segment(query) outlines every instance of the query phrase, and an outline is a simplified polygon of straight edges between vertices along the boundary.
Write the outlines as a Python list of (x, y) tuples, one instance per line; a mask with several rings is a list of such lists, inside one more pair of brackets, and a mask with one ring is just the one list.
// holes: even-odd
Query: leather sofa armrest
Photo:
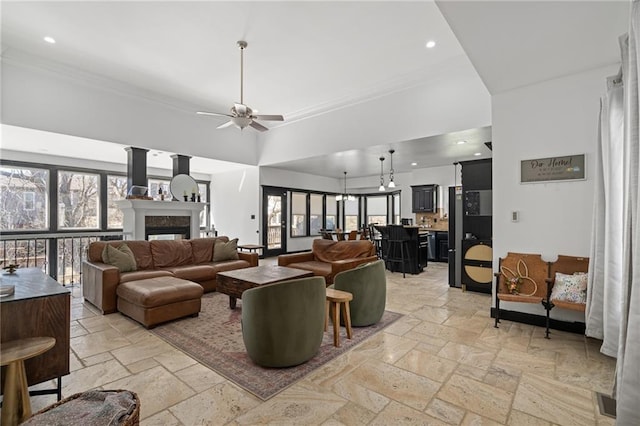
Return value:
[(120, 278), (119, 270), (114, 266), (98, 262), (93, 262), (85, 260), (82, 265), (82, 286), (84, 299), (88, 301), (99, 309), (104, 314), (112, 313), (117, 311), (117, 300), (116, 291)]
[(370, 257), (360, 258), (348, 259), (336, 261), (331, 262), (331, 266), (332, 270), (330, 277), (327, 277), (327, 282), (333, 282), (333, 278), (340, 272), (355, 268), (358, 265), (378, 260), (377, 256), (368, 256)]
[(251, 253), (243, 252), (238, 252), (239, 259), (242, 260), (249, 262), (251, 267), (255, 267), (258, 266), (259, 255), (255, 252)]
[(313, 252), (305, 252), (301, 253), (286, 254), (278, 256), (278, 266), (286, 266), (292, 263), (304, 262), (311, 261), (315, 260)]

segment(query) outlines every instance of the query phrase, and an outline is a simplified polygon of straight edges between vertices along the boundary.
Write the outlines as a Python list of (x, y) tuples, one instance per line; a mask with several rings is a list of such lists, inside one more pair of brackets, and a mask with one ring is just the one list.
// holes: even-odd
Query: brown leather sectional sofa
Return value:
[(324, 276), (327, 285), (332, 284), (334, 278), (337, 273), (354, 268), (360, 264), (378, 260), (375, 254), (375, 247), (371, 240), (351, 240), (337, 241), (322, 239), (313, 240), (312, 251), (308, 252), (279, 255), (277, 265), (312, 271), (315, 276)]
[[(206, 293), (216, 289), (216, 274), (220, 272), (250, 267), (258, 265), (258, 254), (238, 252), (239, 259), (212, 262), (215, 242), (219, 240), (225, 242), (229, 241), (228, 236), (186, 240), (124, 241), (92, 242), (88, 248), (87, 259), (82, 265), (83, 281), (83, 298), (106, 314), (117, 311), (117, 286), (122, 283), (146, 280), (161, 277), (173, 277), (194, 282), (200, 284)], [(102, 263), (102, 253), (106, 244), (119, 248), (124, 242), (133, 252), (137, 265), (136, 271), (122, 273), (114, 266)]]

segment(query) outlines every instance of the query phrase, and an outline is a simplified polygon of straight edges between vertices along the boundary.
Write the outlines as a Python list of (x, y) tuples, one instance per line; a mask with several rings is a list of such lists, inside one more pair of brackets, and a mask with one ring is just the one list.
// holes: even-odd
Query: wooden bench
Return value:
[(589, 258), (583, 257), (578, 257), (562, 255), (558, 255), (558, 259), (554, 262), (549, 262), (549, 276), (546, 280), (547, 286), (547, 296), (543, 304), (546, 310), (546, 333), (545, 337), (549, 339), (549, 320), (550, 310), (556, 307), (585, 313), (586, 307), (586, 303), (578, 303), (561, 300), (552, 297), (552, 293), (555, 282), (557, 272), (569, 275), (577, 273), (587, 273), (589, 266)]
[[(500, 301), (536, 304), (540, 302), (546, 311), (546, 328), (545, 337), (549, 338), (550, 311), (555, 307), (581, 312), (585, 312), (586, 304), (560, 300), (552, 297), (557, 272), (569, 275), (588, 272), (589, 259), (585, 257), (579, 257), (559, 255), (555, 262), (547, 262), (542, 259), (540, 254), (533, 254), (508, 252), (506, 258), (499, 258), (499, 271), (494, 274), (496, 278), (496, 288), (495, 299), (496, 313), (494, 325), (497, 329), (500, 322)], [(513, 290), (509, 287), (510, 281), (519, 281), (519, 288)]]

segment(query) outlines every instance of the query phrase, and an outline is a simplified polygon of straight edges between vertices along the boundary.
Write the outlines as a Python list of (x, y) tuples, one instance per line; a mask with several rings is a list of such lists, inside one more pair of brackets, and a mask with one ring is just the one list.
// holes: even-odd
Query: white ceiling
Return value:
[[(179, 2), (2, 2), (2, 56), (25, 55), (122, 82), (142, 93), (152, 93), (180, 109), (195, 107), (224, 113), (239, 97), (239, 52), (235, 41), (245, 39), (250, 44), (245, 52), (245, 102), (265, 114), (284, 114), (286, 125), (297, 120), (313, 120), (318, 114), (409, 87), (443, 71), (458, 57), (468, 55), (491, 94), (619, 61), (617, 37), (627, 29), (629, 1), (526, 2), (522, 1), (413, 1), (334, 2), (284, 1), (279, 2), (213, 1)], [(345, 158), (354, 158), (349, 176), (374, 175), (379, 168), (378, 156), (395, 147), (394, 164), (397, 173), (411, 170), (410, 161), (417, 161), (420, 167), (443, 165), (474, 158), (473, 152), (481, 152), (484, 159), (491, 152), (482, 144), (490, 139), (490, 129), (482, 128), (444, 136), (433, 136), (387, 145), (380, 145), (269, 165), (330, 177), (341, 176)], [(26, 142), (10, 146), (3, 142), (3, 149), (32, 150)], [(92, 153), (117, 149), (120, 154), (122, 146), (95, 146)], [(58, 41), (54, 46), (41, 41), (48, 34)], [(424, 43), (431, 38), (437, 42), (435, 49), (426, 49)], [(452, 141), (462, 138), (470, 143), (456, 146)], [(203, 117), (221, 123), (223, 118)], [(268, 127), (277, 128), (277, 124), (266, 122)], [(80, 149), (68, 154), (80, 156)], [(389, 105), (392, 110), (403, 106)]]

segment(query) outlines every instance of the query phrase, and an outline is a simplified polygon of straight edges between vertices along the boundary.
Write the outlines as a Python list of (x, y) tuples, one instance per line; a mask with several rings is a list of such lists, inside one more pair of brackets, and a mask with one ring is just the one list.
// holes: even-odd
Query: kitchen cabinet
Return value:
[(412, 199), (413, 213), (435, 212), (437, 207), (437, 185), (434, 184), (430, 185), (424, 185), (412, 186)]

